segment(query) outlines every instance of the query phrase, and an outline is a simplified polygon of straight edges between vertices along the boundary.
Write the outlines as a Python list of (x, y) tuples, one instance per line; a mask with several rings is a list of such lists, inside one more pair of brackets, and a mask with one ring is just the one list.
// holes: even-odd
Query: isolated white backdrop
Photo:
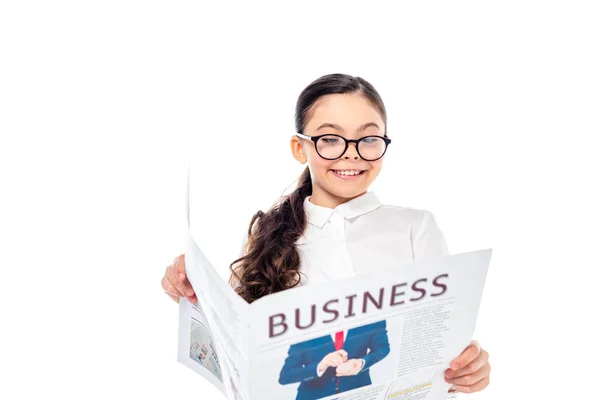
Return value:
[(372, 187), (386, 203), (428, 209), (435, 214), (453, 253), (488, 247), (494, 251), (474, 337), (491, 353), (492, 383), (483, 393), (462, 396), (474, 399), (587, 398), (595, 377), (590, 366), (598, 358), (597, 331), (589, 322), (597, 312), (598, 247), (598, 145), (600, 100), (598, 7), (592, 1), (417, 2), (253, 2), (221, 3), (126, 1), (82, 2), (70, 1), (42, 2), (19, 1), (0, 4), (0, 134), (2, 313), (0, 349), (3, 398), (20, 399), (58, 395), (65, 399), (144, 398), (217, 398), (217, 391), (176, 361), (177, 306), (163, 292), (159, 284), (165, 268), (182, 250), (184, 176), (188, 160), (203, 163), (204, 213), (195, 215), (206, 234), (199, 243), (211, 251), (214, 262), (224, 266), (236, 254), (251, 215), (259, 209), (266, 210), (303, 171), (289, 151), (296, 97), (307, 84), (323, 74), (341, 72), (363, 77), (376, 86), (387, 106), (391, 144), (382, 172)]

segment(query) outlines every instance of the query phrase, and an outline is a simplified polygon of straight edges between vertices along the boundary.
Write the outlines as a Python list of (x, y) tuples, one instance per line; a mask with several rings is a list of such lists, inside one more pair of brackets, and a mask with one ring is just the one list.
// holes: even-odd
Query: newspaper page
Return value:
[(188, 187), (188, 227), (185, 257), (187, 274), (198, 299), (197, 304), (191, 304), (184, 298), (180, 299), (179, 340), (178, 360), (210, 381), (230, 400), (297, 399), (380, 400), (437, 400), (452, 398), (447, 392), (450, 386), (444, 379), (443, 374), (450, 364), (471, 342), (492, 249), (453, 255), (412, 263), (404, 263), (373, 273), (320, 285), (299, 287), (267, 296), (248, 304), (223, 280), (198, 247), (189, 230), (189, 191)]
[[(252, 304), (251, 345), (251, 398), (369, 400), (383, 399), (430, 400), (453, 398), (447, 393), (450, 386), (444, 379), (444, 370), (471, 342), (485, 279), (492, 249), (488, 249), (403, 265), (375, 274), (369, 274), (321, 285), (296, 288), (262, 298)], [(344, 362), (337, 367), (327, 366), (327, 357), (335, 357), (340, 354)], [(336, 336), (340, 332), (341, 350), (336, 347)]]
[(195, 305), (181, 297), (179, 304), (179, 320), (178, 361), (189, 367), (215, 385), (229, 399), (240, 400), (249, 399), (249, 381), (240, 378), (249, 376), (249, 329), (250, 321), (249, 304), (238, 295), (220, 276), (207, 259), (192, 237), (190, 229), (190, 168), (188, 174), (186, 197), (186, 209), (187, 225), (185, 255), (186, 273), (199, 301)]
[(210, 264), (189, 234), (185, 255), (186, 272), (198, 299), (195, 305), (184, 298), (180, 299), (178, 360), (206, 378), (224, 393), (228, 399), (250, 399), (245, 393), (249, 393), (248, 380), (244, 381), (240, 378), (249, 376), (248, 348), (249, 328), (249, 306), (218, 274)]

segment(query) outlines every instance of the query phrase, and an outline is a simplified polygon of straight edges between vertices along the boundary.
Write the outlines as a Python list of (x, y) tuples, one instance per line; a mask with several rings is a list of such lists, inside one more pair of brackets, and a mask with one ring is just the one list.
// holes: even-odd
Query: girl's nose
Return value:
[(343, 158), (351, 158), (358, 159), (359, 157), (356, 147), (356, 143), (349, 143), (348, 147), (343, 155), (342, 154)]

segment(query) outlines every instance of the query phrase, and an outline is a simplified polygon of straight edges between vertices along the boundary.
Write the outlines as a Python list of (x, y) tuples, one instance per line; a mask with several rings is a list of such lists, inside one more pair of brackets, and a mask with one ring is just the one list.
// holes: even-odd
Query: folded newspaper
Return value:
[[(180, 300), (178, 360), (210, 381), (230, 400), (298, 399), (379, 400), (434, 400), (452, 398), (457, 395), (447, 393), (450, 386), (444, 379), (444, 370), (471, 342), (491, 254), (491, 248), (414, 263), (400, 263), (394, 268), (319, 285), (300, 287), (269, 295), (249, 304), (238, 295), (211, 265), (194, 240), (189, 230), (189, 175), (187, 208), (188, 230), (185, 256), (187, 276), (199, 300), (195, 305), (184, 298)], [(340, 366), (323, 369), (321, 361), (332, 353), (344, 361)]]

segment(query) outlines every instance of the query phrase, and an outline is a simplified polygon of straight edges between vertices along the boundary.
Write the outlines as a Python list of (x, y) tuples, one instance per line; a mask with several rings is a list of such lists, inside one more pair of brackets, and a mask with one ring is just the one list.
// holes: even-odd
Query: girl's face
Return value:
[[(333, 208), (340, 204), (365, 193), (371, 184), (379, 174), (385, 156), (375, 161), (366, 161), (359, 156), (354, 143), (350, 143), (345, 153), (339, 158), (335, 160), (328, 160), (321, 157), (316, 151), (314, 142), (294, 135), (291, 140), (292, 153), (297, 160), (303, 164), (307, 162), (311, 173), (313, 191), (310, 202), (318, 205)], [(331, 94), (320, 97), (313, 106), (303, 133), (309, 136), (314, 136), (326, 134), (337, 134), (349, 139), (359, 139), (365, 136), (374, 135), (383, 136), (385, 131), (384, 123), (377, 109), (362, 95), (355, 93), (346, 94)], [(363, 171), (357, 176), (340, 175), (339, 171)]]

